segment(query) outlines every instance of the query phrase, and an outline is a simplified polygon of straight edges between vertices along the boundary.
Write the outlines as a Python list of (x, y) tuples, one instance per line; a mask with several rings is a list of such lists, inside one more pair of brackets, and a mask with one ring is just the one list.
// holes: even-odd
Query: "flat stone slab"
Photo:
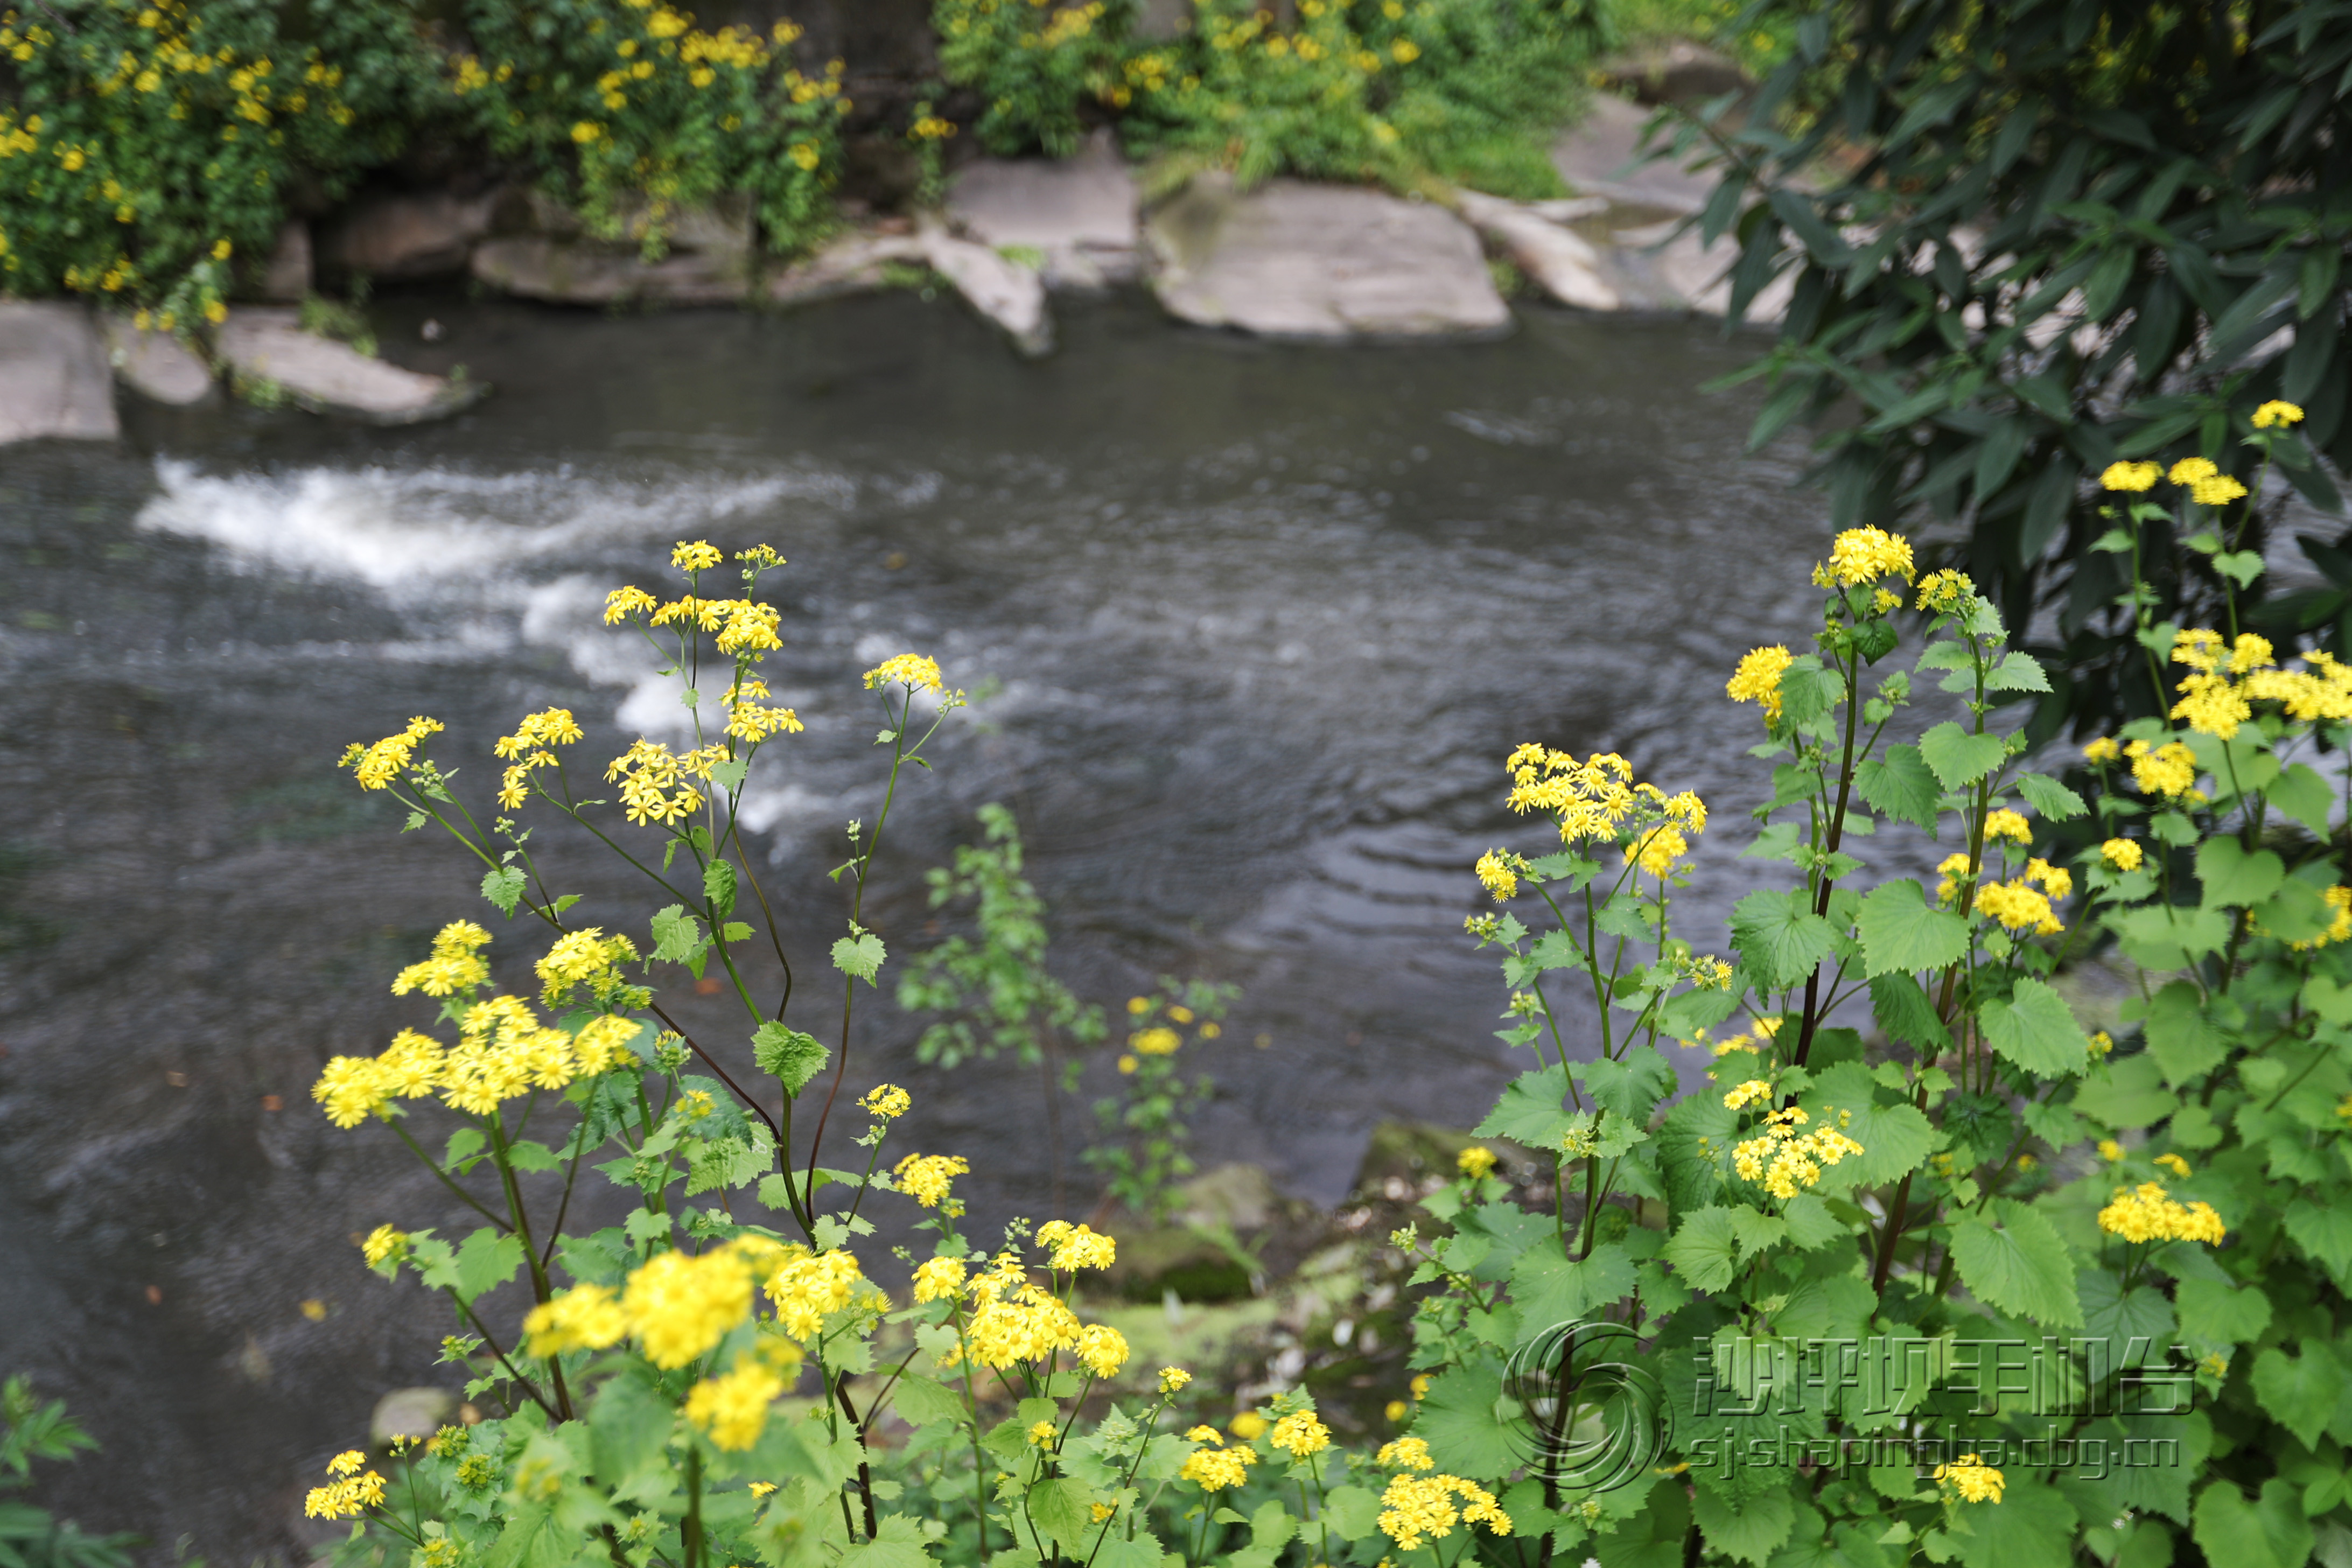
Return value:
[(128, 387), (154, 401), (178, 407), (208, 400), (216, 391), (213, 373), (205, 361), (176, 336), (152, 329), (141, 330), (128, 318), (110, 314), (100, 318), (100, 325), (108, 358), (117, 377)]
[(1008, 258), (988, 246), (954, 237), (933, 228), (923, 235), (926, 259), (978, 313), (1003, 331), (1019, 352), (1033, 359), (1050, 352), (1054, 342), (1053, 325), (1046, 308), (1045, 282), (1037, 270)]
[(0, 444), (46, 437), (112, 439), (120, 433), (108, 357), (87, 308), (70, 301), (0, 302)]
[(1552, 163), (1571, 189), (1580, 195), (1602, 195), (1622, 205), (1653, 207), (1663, 213), (1696, 214), (1703, 210), (1717, 182), (1713, 172), (1692, 174), (1676, 166), (1670, 158), (1641, 163), (1642, 131), (1654, 110), (1626, 100), (1606, 93), (1593, 96), (1585, 117), (1562, 135), (1552, 149)]
[(929, 265), (926, 243), (916, 235), (857, 232), (840, 237), (766, 279), (761, 293), (770, 302), (781, 305), (803, 304), (886, 287), (891, 265)]
[(297, 405), (313, 411), (340, 414), (379, 424), (402, 425), (444, 416), (471, 405), (488, 393), (488, 386), (411, 372), (366, 356), (342, 343), (301, 331), (297, 310), (249, 308), (234, 310), (216, 335), (220, 355), (242, 374), (275, 382)]
[(1495, 286), (1475, 234), (1454, 214), (1433, 204), (1412, 202), (1370, 189), (1276, 179), (1245, 195), (1236, 194), (1228, 176), (1197, 176), (1182, 193), (1151, 211), (1144, 223), (1158, 298), (1170, 314), (1194, 324), (1228, 327), (1272, 338), (1313, 341), (1496, 336), (1509, 330), (1512, 316)]
[(683, 304), (740, 303), (750, 294), (746, 260), (741, 255), (715, 252), (677, 252), (649, 264), (634, 252), (590, 242), (531, 236), (488, 240), (475, 247), (468, 267), (474, 277), (509, 294), (562, 303), (601, 305), (636, 301)]
[[(1591, 216), (1594, 209), (1570, 203), (1518, 204), (1469, 191), (1458, 192), (1459, 211), (1481, 234), (1556, 300), (1573, 307), (1597, 311), (1615, 311), (1622, 302), (1618, 289), (1607, 279), (1601, 254), (1587, 239), (1547, 215), (1543, 206)], [(1599, 208), (1606, 209), (1606, 202), (1593, 198)]]
[(950, 222), (972, 239), (989, 247), (1024, 247), (1041, 252), (1047, 288), (1097, 288), (1137, 276), (1139, 235), (1138, 191), (1130, 170), (1106, 136), (1097, 136), (1077, 156), (1066, 160), (976, 160), (957, 173), (947, 201)]

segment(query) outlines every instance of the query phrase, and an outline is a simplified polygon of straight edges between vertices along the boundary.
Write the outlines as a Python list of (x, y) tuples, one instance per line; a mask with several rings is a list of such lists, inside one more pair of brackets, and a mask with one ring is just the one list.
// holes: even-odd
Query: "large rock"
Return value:
[(604, 305), (628, 302), (708, 304), (740, 302), (750, 292), (748, 258), (723, 252), (676, 252), (656, 262), (645, 262), (636, 252), (589, 241), (526, 236), (486, 241), (475, 248), (468, 264), (472, 276), (508, 293), (561, 303)]
[[(1619, 291), (1606, 279), (1600, 252), (1588, 241), (1531, 204), (1518, 204), (1465, 190), (1457, 195), (1459, 212), (1521, 270), (1559, 302), (1589, 310), (1613, 311), (1622, 303)], [(1547, 204), (1543, 205), (1591, 216), (1593, 208), (1569, 204)]]
[(843, 237), (767, 278), (761, 293), (772, 303), (785, 305), (801, 304), (882, 288), (889, 284), (891, 267), (929, 265), (925, 240), (912, 234), (858, 232)]
[(949, 195), (947, 215), (967, 236), (992, 248), (1021, 247), (1040, 252), (1046, 287), (1088, 289), (1133, 278), (1138, 273), (1138, 196), (1133, 176), (1105, 132), (1092, 139), (1078, 156), (1064, 161), (977, 159), (958, 172)]
[(410, 279), (462, 275), (473, 245), (488, 235), (500, 194), (495, 191), (466, 200), (445, 191), (421, 194), (377, 193), (360, 198), (325, 229), (318, 249), (321, 267), (341, 275), (363, 275), (374, 279)]
[(316, 412), (335, 413), (384, 425), (406, 424), (447, 416), (477, 401), (488, 390), (482, 383), (462, 383), (404, 370), (362, 354), (342, 343), (301, 331), (295, 310), (246, 308), (233, 310), (217, 333), (218, 353), (243, 377), (272, 384), (295, 404)]
[(1512, 319), (1491, 278), (1475, 235), (1450, 212), (1433, 204), (1410, 202), (1373, 190), (1279, 179), (1241, 195), (1222, 173), (1198, 176), (1180, 195), (1150, 212), (1144, 227), (1155, 269), (1153, 287), (1163, 307), (1181, 320), (1285, 339), (1331, 341), (1362, 338), (1487, 337), (1507, 331)]
[(1586, 115), (1554, 144), (1551, 161), (1571, 189), (1580, 194), (1601, 195), (1622, 205), (1653, 208), (1660, 213), (1696, 214), (1703, 210), (1717, 181), (1712, 172), (1691, 174), (1668, 158), (1646, 160), (1642, 149), (1643, 132), (1653, 111), (1625, 99), (1601, 93), (1591, 98)]
[(1036, 270), (1007, 258), (986, 246), (955, 237), (932, 226), (922, 236), (926, 259), (982, 316), (1003, 331), (1019, 353), (1034, 359), (1051, 351), (1054, 328), (1046, 309), (1044, 280)]
[(272, 302), (299, 303), (314, 290), (313, 250), (309, 224), (301, 219), (290, 219), (283, 226), (278, 238), (255, 280), (257, 299)]
[(205, 401), (215, 392), (215, 382), (208, 365), (181, 340), (170, 333), (136, 327), (129, 318), (110, 314), (100, 320), (108, 358), (118, 378), (135, 391), (157, 402), (184, 406)]
[[(1629, 301), (1650, 309), (1685, 310), (1716, 316), (1727, 315), (1730, 304), (1730, 275), (1741, 257), (1739, 245), (1732, 235), (1720, 236), (1711, 244), (1703, 243), (1697, 229), (1680, 219), (1665, 219), (1651, 225), (1610, 230), (1609, 272), (1613, 281)], [(1785, 273), (1758, 293), (1744, 313), (1745, 321), (1761, 325), (1780, 321), (1793, 289), (1793, 275)]]
[(107, 357), (88, 310), (78, 303), (61, 302), (0, 302), (0, 444), (42, 437), (110, 439), (120, 434)]

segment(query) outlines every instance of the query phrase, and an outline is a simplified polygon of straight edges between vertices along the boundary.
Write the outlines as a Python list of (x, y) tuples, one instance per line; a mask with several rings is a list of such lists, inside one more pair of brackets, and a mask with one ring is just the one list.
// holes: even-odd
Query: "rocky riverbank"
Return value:
[[(1139, 282), (1174, 321), (1286, 341), (1339, 342), (1486, 338), (1512, 330), (1511, 292), (1584, 311), (1727, 311), (1735, 243), (1702, 244), (1694, 225), (1713, 179), (1638, 154), (1649, 107), (1637, 100), (1602, 95), (1553, 151), (1570, 198), (1517, 203), (1463, 190), (1405, 197), (1378, 189), (1276, 179), (1244, 193), (1222, 172), (1204, 173), (1153, 201), (1105, 134), (1067, 161), (971, 160), (957, 170), (938, 211), (861, 219), (813, 254), (786, 264), (760, 254), (748, 203), (677, 216), (661, 255), (590, 235), (575, 215), (523, 189), (370, 193), (317, 224), (294, 222), (251, 283), (256, 299), (203, 333), (177, 337), (64, 301), (0, 303), (0, 442), (42, 437), (111, 438), (118, 429), (108, 374), (134, 395), (176, 405), (218, 396), (224, 384), (249, 400), (393, 425), (441, 417), (485, 395), (485, 384), (405, 371), (374, 357), (372, 345), (308, 330), (292, 302), (357, 281), (461, 280), (518, 297), (572, 306), (792, 308), (864, 290), (911, 285), (950, 288), (1024, 355), (1053, 351), (1053, 296)], [(1704, 66), (1673, 58), (1653, 72), (1642, 96), (1664, 101), (1714, 85)], [(1771, 289), (1749, 308), (1749, 320), (1776, 320), (1783, 300)]]

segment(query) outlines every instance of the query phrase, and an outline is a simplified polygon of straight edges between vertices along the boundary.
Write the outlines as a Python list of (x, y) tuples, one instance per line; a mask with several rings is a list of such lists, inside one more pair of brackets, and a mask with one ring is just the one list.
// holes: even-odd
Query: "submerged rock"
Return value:
[(886, 287), (892, 265), (929, 265), (924, 240), (912, 234), (858, 232), (840, 237), (766, 279), (761, 292), (772, 304), (799, 304)]
[(526, 236), (488, 240), (473, 250), (468, 268), (474, 278), (513, 295), (562, 303), (602, 305), (632, 302), (686, 304), (738, 303), (750, 293), (748, 258), (740, 252), (674, 252), (656, 262), (644, 261), (638, 253), (587, 240), (566, 240), (545, 236)]
[(485, 383), (462, 383), (404, 370), (359, 353), (348, 345), (302, 331), (295, 310), (247, 308), (233, 310), (216, 336), (219, 353), (241, 376), (271, 384), (297, 405), (317, 412), (339, 414), (379, 424), (400, 425), (441, 417), (467, 407), (488, 393)]
[(100, 319), (108, 359), (120, 381), (140, 394), (157, 402), (183, 406), (205, 401), (215, 394), (215, 383), (211, 369), (201, 357), (176, 336), (152, 329), (141, 330), (127, 317), (110, 315)]
[(1041, 255), (1043, 280), (1049, 289), (1093, 289), (1134, 278), (1139, 272), (1138, 195), (1133, 174), (1104, 132), (1071, 160), (976, 160), (958, 172), (948, 200), (948, 217), (964, 235), (992, 248), (1031, 248)]
[(71, 301), (0, 302), (0, 444), (43, 437), (111, 439), (120, 433), (107, 356), (87, 309)]
[(1181, 320), (1285, 339), (1320, 340), (1495, 336), (1507, 331), (1512, 319), (1490, 276), (1475, 234), (1445, 208), (1366, 189), (1277, 179), (1243, 195), (1222, 173), (1198, 176), (1181, 193), (1149, 214), (1144, 227), (1156, 273), (1152, 285), (1163, 307)]
[(1613, 311), (1622, 303), (1619, 291), (1603, 277), (1603, 264), (1598, 249), (1581, 237), (1544, 214), (1532, 204), (1518, 204), (1465, 190), (1458, 195), (1459, 211), (1491, 243), (1503, 252), (1520, 270), (1559, 302), (1591, 310)]
[(1035, 269), (1006, 258), (989, 247), (954, 237), (935, 226), (921, 236), (926, 260), (983, 317), (1004, 331), (1019, 353), (1030, 357), (1043, 356), (1054, 346), (1053, 324), (1046, 308), (1044, 279)]

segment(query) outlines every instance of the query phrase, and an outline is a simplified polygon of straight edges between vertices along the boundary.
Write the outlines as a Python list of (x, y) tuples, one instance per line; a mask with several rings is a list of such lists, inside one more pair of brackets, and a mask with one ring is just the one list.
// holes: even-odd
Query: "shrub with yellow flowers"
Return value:
[(104, 0), (62, 8), (36, 4), (0, 8), (0, 55), (11, 86), (0, 98), (0, 289), (17, 296), (71, 291), (143, 313), (144, 324), (192, 332), (221, 320), (238, 269), (268, 257), (293, 195), (339, 196), (359, 173), (394, 155), (432, 101), (433, 66), (415, 6), (403, 0), (235, 7), (183, 0)]
[(1136, 0), (935, 0), (932, 21), (938, 37), (941, 69), (950, 82), (977, 89), (987, 104), (972, 129), (985, 148), (1003, 156), (1042, 149), (1053, 156), (1067, 156), (1077, 151), (1089, 111), (1106, 121), (1119, 101), (1124, 44), (1139, 7)]
[(525, 162), (552, 195), (577, 205), (591, 231), (605, 238), (635, 240), (648, 258), (657, 258), (687, 214), (720, 208), (730, 200), (747, 200), (745, 242), (753, 218), (770, 248), (789, 256), (821, 239), (832, 222), (832, 191), (841, 169), (840, 121), (852, 107), (842, 90), (842, 61), (803, 73), (793, 61), (801, 29), (786, 19), (765, 34), (736, 25), (706, 31), (692, 14), (661, 0), (478, 0), (466, 11), (472, 48), (451, 58), (448, 83), (465, 116), (499, 154)]

